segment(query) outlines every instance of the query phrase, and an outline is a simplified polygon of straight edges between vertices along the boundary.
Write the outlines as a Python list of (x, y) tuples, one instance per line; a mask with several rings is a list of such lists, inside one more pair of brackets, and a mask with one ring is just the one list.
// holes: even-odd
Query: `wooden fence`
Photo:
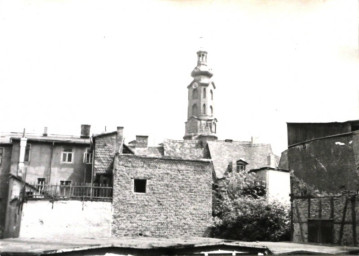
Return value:
[(44, 184), (38, 185), (33, 185), (33, 187), (37, 189), (30, 189), (26, 191), (26, 198), (29, 199), (71, 199), (94, 200), (112, 200), (112, 196), (113, 188), (107, 185), (99, 184), (81, 184), (59, 185), (52, 185)]

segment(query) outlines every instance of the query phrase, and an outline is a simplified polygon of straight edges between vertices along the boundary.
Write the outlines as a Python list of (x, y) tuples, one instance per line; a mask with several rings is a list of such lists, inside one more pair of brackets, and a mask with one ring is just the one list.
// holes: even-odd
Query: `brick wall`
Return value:
[(95, 138), (95, 145), (94, 166), (94, 172), (95, 174), (100, 173), (112, 173), (113, 165), (113, 161), (116, 150), (116, 134), (108, 134), (110, 135), (99, 136)]
[[(113, 236), (143, 236), (166, 237), (195, 236), (205, 236), (208, 229), (211, 225), (212, 209), (212, 164), (208, 161), (178, 160), (146, 157), (131, 155), (120, 155), (116, 157), (114, 173), (113, 220), (112, 229)], [(134, 193), (134, 179), (147, 179), (146, 193)]]

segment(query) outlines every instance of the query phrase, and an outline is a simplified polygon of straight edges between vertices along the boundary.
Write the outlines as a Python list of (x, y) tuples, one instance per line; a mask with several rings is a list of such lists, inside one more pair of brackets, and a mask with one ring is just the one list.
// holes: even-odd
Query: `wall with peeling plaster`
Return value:
[(348, 134), (340, 135), (314, 140), (294, 146), (288, 148), (288, 166), (290, 170), (294, 171), (294, 175), (310, 185), (321, 191), (332, 193), (336, 193), (344, 189), (349, 190), (357, 190), (359, 187), (359, 176), (357, 172), (359, 161), (359, 134), (356, 132)]

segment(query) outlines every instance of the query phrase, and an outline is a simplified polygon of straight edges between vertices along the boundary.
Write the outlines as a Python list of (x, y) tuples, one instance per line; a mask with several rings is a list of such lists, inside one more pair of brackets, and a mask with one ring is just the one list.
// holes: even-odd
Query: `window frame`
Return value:
[(84, 153), (83, 156), (83, 163), (88, 164), (92, 164), (93, 158), (93, 152), (89, 149), (91, 148), (87, 148)]
[[(63, 148), (61, 155), (60, 154), (61, 160), (60, 158), (61, 162), (61, 163), (68, 164), (72, 164), (74, 161), (74, 154), (75, 156), (73, 148)], [(65, 153), (66, 155), (66, 159), (67, 160), (63, 161), (63, 157)], [(70, 157), (68, 157), (71, 153), (71, 161), (68, 161), (68, 158)], [(71, 152), (66, 152), (66, 150), (68, 150), (71, 149)]]

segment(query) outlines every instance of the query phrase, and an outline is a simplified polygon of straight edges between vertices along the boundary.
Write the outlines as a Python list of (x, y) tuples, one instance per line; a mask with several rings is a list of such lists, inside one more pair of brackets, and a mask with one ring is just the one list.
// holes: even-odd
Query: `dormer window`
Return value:
[(236, 171), (239, 172), (241, 171), (245, 171), (246, 167), (246, 166), (248, 163), (242, 159), (238, 159), (240, 160), (237, 160), (236, 165)]

